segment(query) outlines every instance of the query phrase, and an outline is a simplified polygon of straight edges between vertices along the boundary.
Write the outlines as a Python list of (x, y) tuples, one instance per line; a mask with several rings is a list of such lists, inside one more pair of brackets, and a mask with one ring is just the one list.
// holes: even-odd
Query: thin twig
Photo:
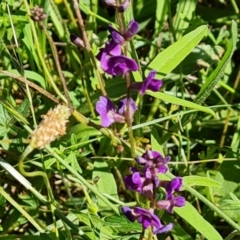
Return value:
[(0, 70), (0, 74), (1, 73), (7, 76), (19, 81), (23, 83), (27, 83), (30, 87), (36, 90), (43, 95), (50, 99), (54, 102), (58, 104), (61, 102), (51, 94), (45, 90), (34, 83), (28, 80), (23, 77), (17, 75), (4, 70)]

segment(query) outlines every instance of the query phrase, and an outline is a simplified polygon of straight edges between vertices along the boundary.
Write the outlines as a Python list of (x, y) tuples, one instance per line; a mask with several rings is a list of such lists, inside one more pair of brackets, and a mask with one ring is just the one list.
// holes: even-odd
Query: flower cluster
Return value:
[(114, 76), (123, 75), (124, 75), (129, 71), (136, 71), (138, 70), (138, 66), (136, 62), (134, 60), (122, 55), (121, 45), (125, 44), (125, 42), (129, 40), (137, 33), (138, 29), (138, 23), (133, 20), (131, 20), (126, 30), (122, 33), (121, 33), (117, 30), (111, 26), (109, 26), (109, 30), (112, 38), (109, 42), (106, 43), (104, 48), (102, 48), (97, 56), (97, 58), (100, 62), (102, 69), (107, 73)]
[[(179, 191), (182, 185), (182, 179), (177, 177), (169, 181), (159, 179), (159, 173), (165, 174), (168, 170), (167, 164), (170, 160), (170, 157), (163, 157), (159, 152), (147, 150), (141, 157), (136, 157), (135, 159), (139, 167), (131, 167), (130, 170), (131, 174), (125, 176), (124, 180), (127, 188), (140, 194), (141, 198), (145, 198), (150, 204), (149, 208), (146, 209), (139, 207), (130, 208), (125, 206), (122, 207), (122, 211), (127, 218), (132, 222), (136, 220), (142, 224), (142, 228), (145, 229), (151, 227), (154, 234), (166, 232), (173, 228), (173, 224), (171, 223), (163, 225), (158, 217), (154, 212), (157, 210), (164, 210), (170, 213), (173, 213), (173, 207), (181, 207), (185, 205), (185, 198), (181, 196), (175, 196), (175, 192)], [(122, 54), (122, 48), (138, 31), (139, 26), (137, 22), (133, 20), (131, 20), (125, 30), (119, 31), (110, 25), (108, 28), (111, 38), (100, 51), (96, 57), (100, 62), (101, 67), (105, 73), (114, 76), (125, 76), (127, 72), (137, 71), (139, 67), (136, 61)], [(133, 99), (129, 97), (121, 100), (117, 109), (113, 102), (105, 96), (100, 96), (99, 100), (96, 105), (96, 110), (99, 114), (101, 118), (101, 126), (108, 127), (114, 123), (125, 123), (127, 118), (131, 121), (133, 121), (133, 116), (137, 109), (137, 107)], [(130, 90), (137, 90), (143, 96), (147, 90), (158, 92), (162, 85), (162, 80), (155, 79), (156, 71), (152, 70), (148, 74), (146, 78), (143, 82), (132, 82), (130, 86)], [(164, 199), (158, 200), (158, 194), (160, 192), (165, 196)], [(115, 6), (115, 1), (104, 1)], [(129, 1), (124, 1), (123, 4), (124, 4)]]
[[(106, 97), (101, 96), (99, 100), (96, 105), (96, 109), (99, 114), (101, 118), (101, 126), (106, 127), (110, 126), (113, 122), (125, 123), (125, 121), (127, 113), (127, 105), (128, 101), (127, 98), (121, 100), (119, 104), (118, 113), (117, 111), (114, 104), (111, 101), (111, 100)], [(130, 116), (131, 120), (133, 120), (133, 116), (135, 112), (137, 109), (137, 107), (134, 101), (130, 97), (129, 102), (129, 106)]]
[[(174, 196), (174, 192), (179, 191), (182, 185), (182, 180), (179, 176), (175, 178), (170, 181), (164, 180), (161, 181), (158, 177), (159, 173), (165, 174), (168, 169), (167, 164), (171, 158), (169, 156), (163, 157), (159, 152), (155, 151), (148, 150), (140, 157), (135, 157), (136, 162), (140, 165), (141, 169), (139, 171), (137, 168), (133, 167), (130, 168), (131, 174), (124, 178), (127, 188), (133, 191), (137, 192), (148, 200), (152, 203), (151, 208), (147, 210), (139, 207), (136, 207), (132, 209), (128, 207), (122, 207), (122, 210), (126, 217), (132, 222), (136, 220), (141, 223), (143, 228), (145, 229), (152, 225), (154, 235), (155, 234), (166, 232), (172, 229), (173, 224), (162, 225), (162, 224), (158, 217), (154, 213), (154, 209), (165, 210), (170, 213), (173, 213), (173, 207), (181, 207), (185, 205), (185, 198), (181, 196)], [(160, 189), (165, 190), (165, 199), (161, 200), (156, 200), (157, 191)]]

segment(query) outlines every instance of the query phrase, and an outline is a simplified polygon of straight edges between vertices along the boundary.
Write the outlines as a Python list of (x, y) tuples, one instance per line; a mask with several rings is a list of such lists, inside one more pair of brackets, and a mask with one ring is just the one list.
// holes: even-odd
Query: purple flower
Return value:
[(132, 222), (136, 221), (137, 219), (139, 223), (141, 223), (143, 228), (146, 229), (151, 226), (153, 227), (153, 230), (154, 234), (157, 234), (170, 231), (172, 229), (173, 225), (174, 224), (162, 225), (162, 224), (157, 216), (154, 214), (152, 209), (147, 210), (139, 207), (136, 207), (132, 209), (128, 207), (123, 206), (122, 209), (123, 212), (126, 217)]
[(148, 150), (140, 157), (136, 157), (135, 160), (141, 165), (145, 166), (145, 168), (148, 168), (155, 169), (154, 172), (157, 173), (167, 173), (165, 172), (169, 169), (168, 168), (166, 165), (170, 160), (170, 156), (164, 157), (159, 153), (160, 152)]
[(170, 200), (161, 200), (156, 203), (156, 206), (157, 208), (162, 210), (163, 209), (169, 212), (169, 213), (173, 213), (173, 208), (176, 207), (180, 207), (185, 206), (185, 198), (181, 196), (176, 196), (178, 197), (174, 197)]
[(116, 9), (120, 12), (124, 12), (129, 5), (130, 4), (130, 0), (125, 0), (122, 4), (118, 5), (117, 6), (116, 0), (102, 0), (103, 4), (110, 7), (114, 7)]
[(161, 181), (161, 182), (160, 186), (165, 188), (166, 190), (166, 199), (170, 200), (175, 197), (173, 195), (173, 194), (175, 191), (179, 191), (182, 185), (182, 178), (180, 177), (176, 177), (170, 181)]
[(117, 44), (123, 45), (126, 41), (130, 40), (137, 32), (139, 27), (139, 25), (135, 20), (131, 20), (126, 30), (122, 33), (121, 33), (110, 25), (109, 24), (108, 28), (111, 34), (112, 40), (114, 42)]
[(101, 124), (103, 127), (107, 127), (111, 125), (112, 123), (117, 122), (123, 123), (125, 122), (125, 118), (117, 113), (116, 114), (116, 109), (113, 103), (106, 97), (101, 96), (99, 100), (96, 105), (96, 110), (99, 114), (101, 118)]
[(105, 54), (105, 56), (101, 58), (101, 65), (104, 71), (109, 74), (115, 76), (121, 75), (125, 75), (128, 71), (136, 71), (138, 70), (138, 66), (136, 62), (133, 60), (127, 57), (123, 56), (119, 56), (107, 57)]
[(132, 83), (131, 87), (135, 90), (139, 90), (142, 95), (144, 95), (146, 91), (146, 90), (150, 90), (154, 92), (158, 92), (162, 85), (162, 80), (154, 79), (156, 73), (157, 72), (153, 70), (151, 71), (150, 71), (144, 82), (136, 82)]
[[(127, 116), (127, 106), (128, 100), (129, 99), (126, 98), (122, 99), (119, 103), (119, 111), (118, 109), (119, 114), (120, 114), (126, 118)], [(133, 99), (131, 97), (129, 100), (129, 116), (132, 123), (133, 119), (133, 116), (137, 109), (137, 107)]]
[(105, 47), (100, 49), (100, 51), (96, 57), (100, 62), (103, 59), (101, 58), (105, 58), (105, 56), (117, 56), (121, 55), (121, 46), (117, 44), (113, 41), (110, 41), (105, 43)]
[(77, 46), (81, 47), (85, 47), (83, 40), (77, 36), (73, 34), (70, 34), (70, 40)]
[(154, 182), (151, 175), (150, 176), (144, 175), (145, 174), (139, 172), (136, 168), (132, 167), (131, 166), (130, 171), (133, 173), (124, 177), (125, 185), (126, 183), (127, 188), (133, 191), (137, 191), (138, 192), (145, 197), (150, 200), (153, 200), (153, 194), (155, 186)]

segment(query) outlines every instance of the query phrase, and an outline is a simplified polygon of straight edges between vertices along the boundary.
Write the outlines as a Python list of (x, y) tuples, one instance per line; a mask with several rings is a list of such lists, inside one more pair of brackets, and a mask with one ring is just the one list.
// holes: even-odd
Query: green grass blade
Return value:
[(152, 92), (148, 91), (148, 95), (152, 96), (158, 99), (162, 100), (166, 102), (169, 102), (176, 105), (180, 105), (186, 107), (198, 110), (199, 111), (205, 112), (210, 114), (215, 117), (217, 117), (216, 116), (213, 110), (207, 107), (205, 107), (195, 103), (182, 99), (178, 98), (174, 96), (170, 95), (160, 92)]
[(205, 35), (206, 34), (208, 29), (206, 25), (204, 25), (199, 27), (195, 30), (187, 34), (182, 38), (178, 41), (157, 55), (154, 59), (148, 66), (148, 68), (145, 73), (147, 75), (148, 72), (153, 69), (158, 71), (157, 76), (157, 77), (161, 78), (165, 76), (165, 75), (169, 73), (182, 62), (182, 61), (197, 45)]
[[(202, 104), (205, 100), (210, 94), (213, 89), (223, 75), (226, 68), (231, 58), (236, 47), (237, 39), (237, 25), (235, 21), (232, 21), (231, 31), (232, 37), (229, 41), (228, 43), (227, 50), (222, 59), (219, 63), (217, 67), (212, 73), (206, 81), (206, 82), (202, 87), (195, 100), (195, 103), (200, 104)], [(188, 123), (194, 118), (195, 114), (190, 114), (192, 115), (185, 115), (182, 120), (181, 125), (181, 126), (179, 124), (175, 124), (170, 130), (170, 132), (174, 131), (178, 131), (182, 125), (183, 126), (184, 126)], [(160, 142), (163, 143), (168, 139), (171, 137), (171, 133), (167, 133), (161, 138)]]

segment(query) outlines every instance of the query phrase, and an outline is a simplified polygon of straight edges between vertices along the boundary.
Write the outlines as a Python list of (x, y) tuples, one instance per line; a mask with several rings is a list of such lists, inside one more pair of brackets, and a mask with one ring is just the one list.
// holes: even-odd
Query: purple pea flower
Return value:
[(107, 127), (111, 125), (112, 123), (117, 122), (123, 123), (125, 122), (125, 118), (116, 112), (116, 109), (113, 103), (106, 97), (101, 96), (99, 100), (96, 105), (96, 110), (99, 114), (101, 118), (101, 124), (103, 127)]
[(166, 225), (162, 225), (162, 224), (157, 216), (154, 214), (152, 209), (147, 210), (139, 207), (136, 207), (132, 209), (128, 207), (124, 206), (123, 205), (122, 210), (124, 214), (129, 220), (129, 221), (133, 222), (137, 219), (139, 223), (141, 223), (143, 228), (146, 229), (151, 226), (153, 227), (153, 233), (155, 234), (162, 233), (170, 231), (173, 227), (173, 224), (171, 223)]
[(155, 172), (158, 173), (163, 173), (163, 174), (167, 172), (168, 168), (166, 165), (170, 160), (170, 156), (164, 157), (158, 152), (156, 151), (147, 150), (141, 157), (136, 157), (135, 159), (139, 164), (144, 166), (147, 168), (151, 168), (151, 169), (155, 168)]
[(166, 190), (166, 199), (169, 200), (173, 199), (174, 198), (173, 193), (176, 191), (180, 191), (180, 189), (182, 185), (182, 178), (180, 177), (176, 177), (170, 181), (161, 181), (160, 186), (165, 188)]
[(145, 174), (139, 172), (136, 168), (132, 167), (131, 166), (130, 171), (133, 173), (124, 177), (124, 181), (128, 189), (139, 192), (139, 193), (145, 197), (150, 200), (153, 200), (153, 196), (154, 188), (156, 187), (153, 180), (151, 175), (149, 176), (148, 176)]
[[(126, 98), (122, 99), (119, 103), (119, 108), (118, 113), (126, 118), (127, 116), (127, 108), (128, 100), (129, 99)], [(133, 99), (131, 97), (129, 100), (129, 116), (132, 123), (133, 120), (133, 118), (135, 111), (136, 113), (137, 107)]]
[(137, 32), (139, 27), (139, 25), (135, 20), (131, 20), (126, 30), (122, 33), (121, 33), (110, 25), (108, 26), (108, 30), (110, 31), (112, 39), (112, 41), (116, 43), (117, 44), (123, 45), (126, 41), (130, 40)]
[(185, 206), (185, 198), (181, 196), (176, 196), (169, 200), (163, 200), (157, 201), (156, 206), (159, 209), (163, 210), (163, 209), (170, 213), (173, 213), (173, 208), (176, 207), (181, 207)]
[(144, 95), (146, 91), (146, 90), (150, 90), (154, 92), (158, 92), (161, 87), (163, 83), (162, 80), (156, 79), (154, 79), (155, 75), (156, 75), (156, 71), (152, 70), (153, 71), (150, 71), (148, 75), (144, 81), (145, 82), (135, 82), (131, 84), (132, 89), (140, 91), (141, 95)]
[(100, 62), (103, 58), (106, 58), (106, 56), (117, 56), (121, 55), (121, 47), (120, 45), (115, 43), (114, 41), (110, 41), (105, 43), (105, 47), (100, 49), (100, 51), (96, 57)]
[(121, 75), (125, 75), (128, 71), (136, 71), (138, 70), (138, 66), (136, 62), (133, 60), (127, 57), (123, 56), (119, 55), (121, 56), (105, 57), (107, 56), (101, 58), (101, 65), (104, 71), (109, 74), (115, 76)]

